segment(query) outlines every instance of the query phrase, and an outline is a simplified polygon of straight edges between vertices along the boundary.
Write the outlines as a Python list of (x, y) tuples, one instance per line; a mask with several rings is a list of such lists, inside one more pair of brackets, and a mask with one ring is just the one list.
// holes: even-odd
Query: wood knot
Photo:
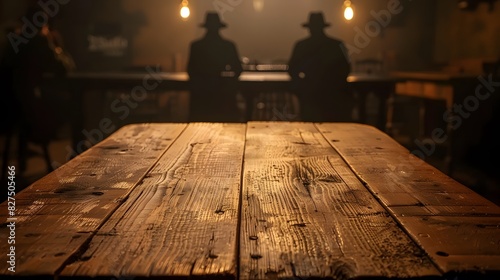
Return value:
[(330, 266), (331, 272), (335, 279), (352, 279), (356, 274), (356, 267), (355, 263), (351, 260), (349, 259), (345, 259), (347, 260), (339, 260), (335, 262)]

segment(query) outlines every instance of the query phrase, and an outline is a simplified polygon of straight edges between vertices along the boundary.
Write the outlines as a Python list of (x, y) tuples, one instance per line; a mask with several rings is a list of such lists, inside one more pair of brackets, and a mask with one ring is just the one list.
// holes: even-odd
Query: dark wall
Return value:
[[(256, 10), (251, 0), (189, 0), (192, 16), (184, 22), (179, 15), (179, 1), (169, 0), (72, 0), (61, 6), (55, 22), (63, 35), (68, 49), (74, 57), (80, 70), (121, 70), (133, 65), (160, 64), (165, 71), (184, 71), (190, 42), (203, 34), (204, 30), (198, 26), (204, 21), (206, 11), (218, 10), (228, 26), (221, 34), (237, 43), (239, 54), (261, 62), (288, 61), (294, 42), (308, 34), (301, 24), (307, 21), (308, 13), (312, 11), (322, 11), (332, 26), (325, 31), (330, 35), (344, 40), (349, 47), (352, 62), (363, 58), (376, 58), (384, 60), (387, 70), (422, 70), (431, 68), (437, 64), (445, 64), (451, 60), (488, 56), (497, 58), (500, 44), (500, 7), (496, 6), (492, 13), (480, 5), (478, 11), (466, 13), (459, 10), (455, 0), (421, 0), (417, 1), (395, 0), (353, 1), (355, 8), (355, 18), (349, 23), (342, 18), (342, 0), (281, 0), (263, 1), (264, 5), (261, 10)], [(38, 1), (24, 0), (16, 1), (0, 0), (1, 26), (5, 28), (21, 15), (27, 5)], [(392, 5), (397, 5), (398, 13), (390, 13), (390, 19), (384, 16)]]
[(439, 0), (437, 4), (438, 15), (436, 22), (434, 60), (439, 63), (451, 63), (455, 65), (455, 69), (449, 69), (457, 71), (460, 68), (467, 72), (475, 72), (482, 71), (482, 61), (494, 61), (500, 58), (500, 2), (495, 3), (493, 10), (491, 12), (487, 3), (481, 3), (475, 11), (463, 11), (456, 8), (456, 1), (452, 0)]

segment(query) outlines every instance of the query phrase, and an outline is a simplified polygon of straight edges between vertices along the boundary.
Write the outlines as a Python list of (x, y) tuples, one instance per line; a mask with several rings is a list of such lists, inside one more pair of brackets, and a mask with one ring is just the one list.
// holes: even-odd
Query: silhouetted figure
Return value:
[(301, 115), (303, 121), (349, 121), (353, 103), (352, 97), (346, 93), (347, 84), (346, 79), (350, 71), (350, 65), (347, 56), (347, 51), (343, 43), (339, 40), (328, 37), (324, 32), (324, 28), (330, 25), (324, 21), (323, 13), (311, 13), (309, 17), (309, 22), (304, 24), (303, 27), (309, 28), (310, 36), (300, 41), (295, 44), (289, 64), (289, 73), (292, 79), (292, 87), (294, 91), (298, 96), (300, 101)]
[(238, 78), (242, 71), (242, 68), (236, 48), (235, 44), (230, 41), (223, 39), (219, 33), (220, 29), (226, 27), (225, 23), (221, 22), (217, 13), (206, 13), (206, 22), (200, 26), (207, 29), (205, 36), (191, 44), (187, 70), (190, 78), (191, 87), (190, 110), (190, 121), (221, 122), (238, 122), (240, 119), (240, 114), (238, 109), (236, 100), (237, 82)]
[[(12, 95), (9, 99), (15, 111), (11, 122), (16, 123), (19, 136), (19, 142), (18, 146), (19, 158), (18, 172), (22, 173), (26, 167), (27, 142), (30, 141), (42, 145), (49, 171), (52, 169), (47, 149), (49, 141), (54, 138), (58, 130), (65, 120), (65, 116), (59, 110), (65, 106), (65, 101), (55, 96), (45, 77), (46, 74), (51, 73), (56, 77), (63, 77), (66, 72), (65, 66), (57, 57), (58, 47), (48, 24), (41, 26), (36, 26), (36, 33), (29, 37), (23, 37), (20, 26), (9, 33), (10, 38), (14, 38), (5, 49), (2, 61), (2, 87), (8, 90), (5, 94)], [(36, 14), (40, 13), (40, 9), (30, 7), (25, 15), (28, 21), (32, 21)], [(10, 136), (13, 132), (12, 128), (9, 132)]]

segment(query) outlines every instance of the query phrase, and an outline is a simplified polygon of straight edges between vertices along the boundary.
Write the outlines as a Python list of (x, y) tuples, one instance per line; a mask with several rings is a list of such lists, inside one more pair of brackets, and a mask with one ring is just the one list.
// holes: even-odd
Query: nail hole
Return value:
[(65, 255), (65, 253), (64, 252), (60, 252), (58, 253), (57, 253), (53, 256), (57, 257)]
[(218, 255), (213, 254), (209, 254), (209, 256), (207, 256), (211, 259), (215, 259), (218, 258)]
[(302, 142), (293, 142), (293, 144), (304, 145), (312, 145), (310, 143)]
[(61, 187), (53, 191), (53, 193), (64, 193), (72, 191), (76, 191), (82, 188), (79, 187), (74, 185), (64, 185), (66, 186), (61, 186)]
[(436, 254), (440, 256), (447, 257), (449, 256), (449, 254), (445, 252), (441, 251), (437, 251)]
[(251, 258), (254, 259), (259, 259), (263, 257), (259, 254), (251, 254)]
[(104, 193), (99, 191), (96, 191), (91, 193), (93, 195), (99, 196), (104, 194)]
[(301, 227), (306, 227), (306, 224), (304, 223), (295, 223), (297, 224), (292, 224), (292, 226)]
[(99, 147), (102, 149), (106, 149), (110, 150), (115, 149), (120, 149), (120, 147), (118, 146), (103, 146)]
[(248, 237), (250, 238), (248, 239), (253, 240), (258, 240), (258, 237), (256, 236), (252, 236), (254, 235)]
[(223, 210), (219, 209), (214, 212), (219, 215), (222, 215), (226, 212)]
[(331, 142), (340, 142), (340, 140), (336, 139), (332, 139)]

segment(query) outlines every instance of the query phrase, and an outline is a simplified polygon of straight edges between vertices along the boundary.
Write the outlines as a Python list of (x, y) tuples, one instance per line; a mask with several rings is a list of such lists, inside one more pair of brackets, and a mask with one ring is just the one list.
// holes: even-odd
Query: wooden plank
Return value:
[[(157, 125), (133, 125), (121, 129), (105, 140), (16, 195), (16, 221), (15, 228), (16, 276), (54, 275), (70, 260), (75, 257), (118, 206), (128, 198), (128, 194), (186, 126), (181, 124)], [(6, 240), (10, 232), (5, 226), (9, 217), (4, 211), (0, 218), (5, 222), (0, 229), (0, 240)], [(10, 246), (7, 242), (0, 242), (0, 251), (7, 252)], [(0, 261), (5, 264), (7, 260), (6, 254), (0, 254)], [(0, 274), (4, 275), (15, 274), (3, 269)], [(8, 207), (5, 202), (0, 207), (2, 211)]]
[(356, 124), (331, 124), (317, 124), (325, 137), (351, 167), (368, 188), (384, 205), (418, 244), (420, 244), (443, 272), (448, 273), (459, 271), (500, 271), (500, 210), (498, 206), (447, 176), (410, 153), (387, 135), (372, 127)]
[(268, 123), (250, 122), (247, 130), (242, 197), (240, 248), (240, 279), (280, 279), (325, 277), (344, 279), (375, 276), (380, 277), (419, 277), (440, 275), (439, 271), (425, 254), (398, 226), (385, 209), (381, 206), (324, 138), (313, 124), (299, 123)]
[(236, 278), (237, 238), (240, 187), (246, 125), (242, 124), (210, 124), (190, 124), (184, 132), (159, 161), (137, 188), (131, 193), (130, 197), (100, 230), (90, 243), (87, 251), (75, 262), (67, 266), (62, 273), (63, 277), (85, 276), (96, 277), (125, 277), (130, 276), (167, 278), (204, 276), (210, 278)]

